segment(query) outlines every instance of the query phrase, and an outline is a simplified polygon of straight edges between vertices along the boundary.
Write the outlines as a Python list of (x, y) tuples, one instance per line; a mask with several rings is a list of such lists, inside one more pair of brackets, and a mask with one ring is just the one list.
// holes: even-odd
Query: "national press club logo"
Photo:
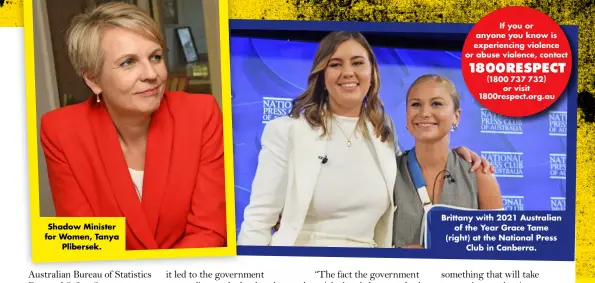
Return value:
[(495, 177), (521, 178), (524, 176), (523, 153), (521, 152), (512, 152), (490, 151), (481, 151), (481, 155), (490, 162), (493, 166), (495, 170)]
[(566, 136), (567, 132), (567, 112), (565, 111), (549, 111), (548, 115), (549, 119), (549, 135), (552, 136)]
[(523, 134), (522, 120), (520, 118), (510, 117), (503, 116), (493, 112), (485, 108), (481, 108), (481, 125), (480, 132), (486, 134)]
[(520, 211), (524, 210), (524, 196), (502, 196), (503, 206), (504, 209), (510, 211)]
[(262, 123), (266, 124), (270, 121), (276, 118), (288, 115), (291, 110), (292, 104), (292, 99), (288, 98), (270, 97), (263, 97), (262, 104), (263, 108), (262, 117)]
[(566, 154), (551, 153), (549, 154), (550, 174), (550, 179), (566, 179)]
[(554, 211), (565, 211), (566, 205), (566, 198), (564, 197), (552, 197), (550, 198), (551, 210)]

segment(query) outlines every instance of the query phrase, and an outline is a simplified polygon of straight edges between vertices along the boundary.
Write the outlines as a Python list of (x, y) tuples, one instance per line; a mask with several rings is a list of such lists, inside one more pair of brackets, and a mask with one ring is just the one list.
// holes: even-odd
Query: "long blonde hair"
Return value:
[(299, 118), (302, 114), (311, 127), (322, 127), (323, 131), (323, 136), (328, 134), (327, 123), (327, 119), (332, 116), (328, 108), (328, 94), (325, 89), (324, 72), (332, 56), (340, 44), (349, 40), (354, 40), (363, 46), (367, 51), (372, 68), (372, 79), (370, 88), (362, 103), (362, 108), (358, 125), (362, 132), (366, 138), (370, 137), (366, 127), (366, 120), (370, 121), (374, 127), (374, 135), (383, 141), (392, 140), (393, 132), (389, 123), (385, 118), (385, 112), (384, 107), (378, 96), (380, 85), (379, 69), (376, 57), (371, 47), (363, 35), (357, 32), (353, 32), (340, 31), (330, 33), (322, 39), (317, 50), (308, 79), (307, 89), (292, 102), (292, 108), (289, 116), (293, 118)]

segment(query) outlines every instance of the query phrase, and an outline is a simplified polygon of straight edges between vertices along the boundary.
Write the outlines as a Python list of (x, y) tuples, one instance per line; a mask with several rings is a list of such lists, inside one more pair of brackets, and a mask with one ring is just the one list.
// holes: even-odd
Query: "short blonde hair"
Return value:
[(460, 98), (459, 93), (456, 87), (452, 81), (445, 77), (440, 75), (431, 74), (427, 74), (419, 77), (412, 83), (407, 92), (406, 100), (408, 100), (409, 95), (413, 88), (418, 85), (425, 82), (433, 82), (446, 87), (453, 101), (455, 111), (460, 108)]
[(157, 43), (165, 50), (165, 41), (164, 37), (155, 21), (143, 10), (137, 6), (121, 2), (111, 2), (98, 6), (89, 12), (78, 15), (73, 18), (70, 26), (66, 33), (66, 41), (69, 58), (75, 70), (79, 76), (87, 75), (92, 78), (97, 77), (100, 73), (104, 60), (104, 53), (101, 46), (102, 35), (105, 29), (112, 28), (120, 28), (132, 31), (144, 37)]

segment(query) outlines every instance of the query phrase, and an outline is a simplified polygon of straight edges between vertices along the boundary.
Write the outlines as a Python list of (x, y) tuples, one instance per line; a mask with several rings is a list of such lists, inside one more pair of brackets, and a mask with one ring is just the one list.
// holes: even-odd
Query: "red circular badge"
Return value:
[(482, 106), (494, 112), (505, 116), (520, 117), (536, 114), (551, 106), (561, 95), (567, 86), (572, 68), (572, 59), (570, 45), (560, 26), (546, 14), (531, 8), (513, 6), (499, 9), (482, 18), (471, 30), (466, 39), (462, 52), (462, 72), (469, 90)]

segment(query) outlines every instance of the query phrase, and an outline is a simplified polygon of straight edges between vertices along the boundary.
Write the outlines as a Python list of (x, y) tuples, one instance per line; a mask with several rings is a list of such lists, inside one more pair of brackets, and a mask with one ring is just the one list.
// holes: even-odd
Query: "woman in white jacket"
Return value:
[[(320, 42), (309, 77), (306, 91), (294, 100), (290, 116), (275, 119), (265, 126), (256, 174), (252, 186), (250, 204), (246, 207), (238, 241), (238, 245), (281, 246), (387, 247), (392, 247), (392, 227), (394, 210), (393, 189), (397, 172), (395, 156), (400, 153), (391, 119), (385, 113), (384, 108), (378, 96), (380, 82), (378, 65), (374, 54), (366, 39), (358, 32), (332, 32)], [(464, 148), (456, 150), (463, 158), (475, 161), (474, 169), (490, 163)], [(273, 234), (271, 229), (280, 220), (280, 229)]]

